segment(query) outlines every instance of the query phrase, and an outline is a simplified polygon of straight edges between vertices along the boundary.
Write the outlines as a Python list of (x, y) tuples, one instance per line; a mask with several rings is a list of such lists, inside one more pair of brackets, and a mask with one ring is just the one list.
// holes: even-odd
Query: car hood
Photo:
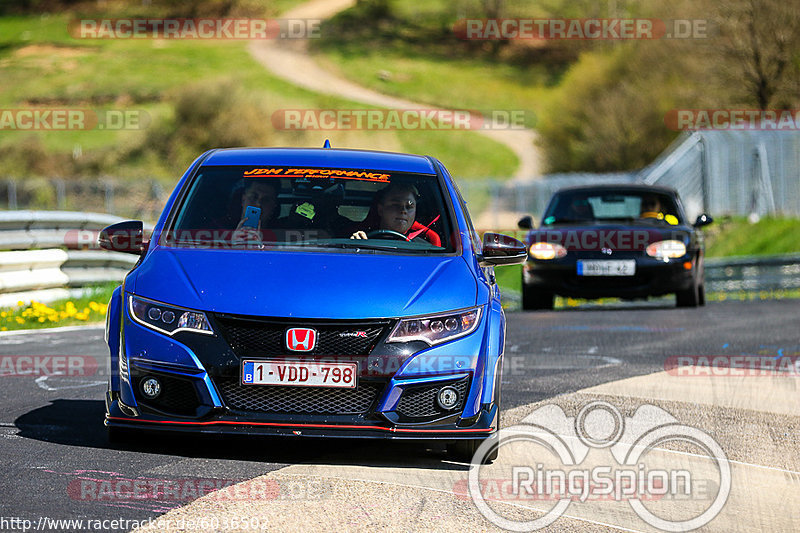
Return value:
[(410, 316), (470, 307), (476, 305), (477, 285), (475, 277), (462, 257), (408, 256), (374, 254), (248, 251), (181, 249), (158, 247), (150, 252), (126, 283), (138, 295), (171, 304), (207, 311), (247, 315), (289, 317), (350, 319)]
[(526, 238), (528, 244), (539, 242), (552, 242), (560, 244), (570, 251), (599, 251), (606, 248), (616, 251), (644, 251), (648, 244), (664, 240), (679, 240), (688, 245), (693, 228), (685, 225), (665, 225), (649, 223), (616, 224), (588, 222), (584, 224), (561, 224), (544, 227), (530, 231)]

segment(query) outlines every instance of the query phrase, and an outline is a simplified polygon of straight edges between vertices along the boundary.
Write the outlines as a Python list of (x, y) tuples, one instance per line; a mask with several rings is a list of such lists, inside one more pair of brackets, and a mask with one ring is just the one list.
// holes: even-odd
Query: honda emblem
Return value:
[(315, 348), (317, 332), (315, 330), (307, 328), (291, 328), (286, 331), (285, 339), (286, 345), (289, 350), (300, 352), (306, 352), (311, 351)]

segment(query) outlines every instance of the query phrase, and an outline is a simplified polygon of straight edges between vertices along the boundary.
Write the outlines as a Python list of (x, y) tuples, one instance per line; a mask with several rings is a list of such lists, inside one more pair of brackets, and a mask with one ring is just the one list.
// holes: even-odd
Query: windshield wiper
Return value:
[(330, 243), (320, 244), (317, 246), (326, 247), (331, 247), (345, 249), (351, 249), (356, 248), (372, 250), (388, 250), (393, 251), (402, 249), (400, 246), (394, 245), (377, 244), (368, 242), (362, 239), (352, 239), (352, 242)]

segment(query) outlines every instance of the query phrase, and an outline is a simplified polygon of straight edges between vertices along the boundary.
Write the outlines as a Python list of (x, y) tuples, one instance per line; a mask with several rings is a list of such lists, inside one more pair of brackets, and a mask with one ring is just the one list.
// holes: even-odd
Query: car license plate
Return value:
[(635, 260), (577, 260), (577, 274), (580, 276), (633, 276), (635, 273), (636, 265)]
[(356, 388), (357, 363), (325, 363), (263, 360), (257, 361), (249, 360), (242, 363), (242, 385), (271, 385), (323, 387)]

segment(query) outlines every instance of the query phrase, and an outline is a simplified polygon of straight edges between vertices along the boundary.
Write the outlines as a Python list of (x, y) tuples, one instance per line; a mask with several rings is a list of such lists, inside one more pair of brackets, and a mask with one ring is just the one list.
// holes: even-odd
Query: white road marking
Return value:
[(94, 381), (73, 385), (67, 385), (52, 387), (46, 382), (48, 378), (53, 376), (62, 375), (62, 374), (43, 375), (35, 379), (35, 383), (41, 388), (46, 391), (54, 391), (92, 387), (107, 384), (106, 380), (100, 381)]
[(90, 329), (105, 329), (105, 323), (96, 323), (94, 324), (90, 324), (79, 326), (67, 326), (52, 328), (33, 329), (9, 331), (0, 332), (0, 338), (4, 337), (20, 335), (39, 334), (59, 333), (60, 332), (78, 331)]

